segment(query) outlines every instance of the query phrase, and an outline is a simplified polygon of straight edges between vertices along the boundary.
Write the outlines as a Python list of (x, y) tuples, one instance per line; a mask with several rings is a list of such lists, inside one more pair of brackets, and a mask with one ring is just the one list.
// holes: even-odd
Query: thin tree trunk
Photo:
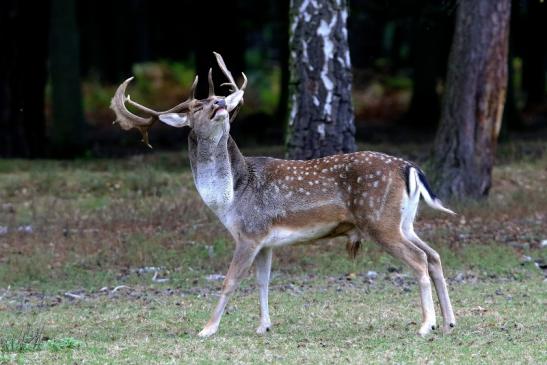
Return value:
[(538, 0), (528, 1), (528, 7), (527, 20), (525, 26), (525, 35), (528, 45), (524, 50), (522, 69), (523, 86), (526, 91), (526, 104), (525, 109), (532, 110), (543, 103), (545, 98), (546, 80), (546, 63), (547, 49), (545, 35), (547, 32), (547, 5)]
[(516, 100), (514, 80), (514, 68), (512, 63), (513, 57), (512, 58), (511, 44), (510, 46), (507, 63), (508, 67), (507, 93), (502, 122), (502, 129), (500, 135), (501, 139), (507, 138), (507, 134), (509, 130), (521, 130), (525, 129), (522, 117), (518, 109)]
[(75, 156), (83, 151), (83, 135), (84, 121), (80, 80), (79, 57), (79, 36), (76, 24), (76, 5), (75, 0), (52, 0), (51, 21), (50, 66), (52, 88), (52, 111), (53, 121), (51, 131), (52, 152), (56, 156), (66, 158)]
[[(47, 62), (49, 19), (45, 14), (49, 11), (50, 1), (30, 2), (24, 2), (13, 0), (8, 0), (0, 6), (0, 39), (2, 43), (3, 51), (0, 55), (0, 156), (7, 157), (44, 157), (46, 142), (45, 129), (44, 101), (45, 87), (47, 75)], [(25, 30), (26, 24), (32, 24), (34, 31)]]
[(355, 151), (355, 129), (351, 95), (351, 68), (346, 25), (348, 13), (348, 6), (346, 0), (329, 0), (318, 2), (306, 0), (292, 0), (290, 6), (291, 10), (290, 59), (291, 78), (290, 83), (290, 113), (286, 138), (289, 158), (298, 159), (308, 159), (340, 153)]
[(491, 186), (491, 177), (498, 135), (500, 130), (507, 85), (507, 63), (510, 5), (510, 0), (461, 0), (458, 7), (455, 32), (450, 56), (446, 90), (443, 99), (441, 121), (435, 143), (435, 161), (440, 185), (438, 190), (441, 196), (459, 198), (479, 198), (487, 195)]

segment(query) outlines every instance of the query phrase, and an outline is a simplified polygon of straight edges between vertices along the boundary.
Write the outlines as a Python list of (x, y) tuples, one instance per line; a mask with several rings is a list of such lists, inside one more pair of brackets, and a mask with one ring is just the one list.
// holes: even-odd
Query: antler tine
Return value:
[(232, 87), (230, 91), (233, 92), (240, 90), (244, 90), (247, 85), (247, 78), (245, 74), (243, 72), (242, 74), (244, 81), (241, 88), (238, 87), (231, 73), (228, 69), (222, 57), (219, 53), (215, 52), (212, 52), (215, 56), (220, 69), (221, 69), (223, 73), (229, 81), (230, 82), (224, 83), (221, 86), (227, 85)]
[(225, 75), (231, 83), (235, 84), (234, 80), (231, 73), (228, 69), (222, 57), (219, 53), (215, 52), (213, 52), (214, 55), (220, 68)]
[(195, 99), (195, 92), (198, 82), (198, 75), (196, 75), (191, 87), (191, 94), (190, 92), (191, 99)]
[(244, 79), (243, 83), (241, 87), (237, 88), (237, 85), (233, 82), (222, 83), (220, 86), (231, 86), (230, 92), (234, 92), (238, 90), (244, 91), (247, 85), (248, 80), (247, 79), (246, 75), (242, 72), (243, 79)]
[(245, 90), (248, 82), (248, 80), (245, 74), (245, 73), (242, 72), (242, 76), (244, 80), (242, 86), (241, 85), (240, 90)]
[(208, 96), (209, 98), (215, 95), (214, 92), (214, 84), (212, 78), (212, 68), (210, 68), (208, 74), (208, 81), (209, 89)]
[(143, 112), (155, 116), (157, 116), (162, 113), (157, 111), (156, 111), (140, 104), (132, 100), (129, 93), (125, 99), (126, 102)]
[(199, 100), (195, 99), (195, 90), (197, 86), (198, 82), (198, 76), (196, 75), (192, 84), (189, 97), (184, 101), (173, 107), (167, 110), (162, 111), (158, 112), (158, 115), (169, 113), (181, 112), (185, 112), (190, 111), (190, 110), (195, 104), (199, 103)]
[(191, 87), (191, 88), (189, 97), (184, 101), (177, 105), (167, 110), (159, 112), (159, 114), (163, 114), (181, 112), (187, 112), (191, 111), (193, 107), (200, 104), (200, 100), (195, 98), (195, 90), (197, 86), (198, 82), (198, 77), (197, 74)]
[[(241, 88), (238, 87), (231, 73), (228, 69), (221, 55), (217, 52), (213, 52), (219, 66), (223, 73), (229, 81), (229, 82), (221, 84), (221, 86), (227, 85), (230, 86), (230, 91), (232, 94), (238, 92), (243, 92), (247, 85), (247, 79), (246, 75), (242, 72), (242, 75), (244, 80)], [(243, 103), (243, 99), (242, 96), (238, 106), (234, 110), (230, 118), (230, 123), (234, 120), (238, 113), (240, 108)]]

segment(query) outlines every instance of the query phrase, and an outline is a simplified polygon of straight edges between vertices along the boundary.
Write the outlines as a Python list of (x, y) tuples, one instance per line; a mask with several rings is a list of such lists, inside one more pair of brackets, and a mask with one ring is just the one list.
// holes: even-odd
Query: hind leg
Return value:
[(440, 255), (426, 243), (420, 239), (414, 231), (412, 227), (409, 228), (412, 228), (405, 231), (405, 237), (426, 253), (427, 257), (429, 274), (433, 280), (439, 301), (443, 318), (443, 332), (449, 333), (455, 325), (456, 322), (451, 303), (448, 292), (446, 281), (443, 273)]
[(405, 263), (412, 269), (417, 280), (420, 290), (420, 295), (423, 320), (418, 333), (422, 336), (427, 335), (430, 331), (436, 327), (436, 322), (434, 306), (433, 302), (431, 284), (428, 272), (428, 267), (427, 256), (425, 252), (404, 237), (399, 232), (395, 233), (391, 232), (389, 233), (385, 232), (383, 233), (377, 233), (373, 235), (376, 240), (392, 255)]
[(271, 329), (271, 322), (269, 314), (268, 301), (268, 289), (270, 277), (272, 257), (272, 248), (262, 248), (256, 257), (255, 261), (256, 269), (256, 276), (259, 292), (260, 314), (260, 324), (256, 331), (259, 334), (264, 334)]

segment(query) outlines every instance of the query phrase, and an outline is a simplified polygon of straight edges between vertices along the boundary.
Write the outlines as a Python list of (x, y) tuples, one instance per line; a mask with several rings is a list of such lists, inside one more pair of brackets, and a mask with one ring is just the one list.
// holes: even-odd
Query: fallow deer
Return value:
[[(264, 157), (244, 157), (230, 135), (230, 124), (242, 102), (247, 79), (243, 73), (244, 84), (239, 89), (220, 55), (215, 53), (217, 61), (231, 88), (230, 94), (225, 97), (215, 95), (211, 75), (209, 71), (209, 97), (195, 100), (194, 93), (198, 78), (193, 82), (191, 98), (166, 111), (159, 112), (138, 104), (124, 95), (131, 78), (120, 85), (113, 98), (111, 106), (116, 115), (116, 121), (125, 129), (138, 128), (143, 135), (144, 142), (148, 144), (148, 130), (155, 122), (160, 121), (174, 127), (191, 127), (188, 140), (189, 157), (196, 188), (205, 203), (217, 216), (235, 240), (235, 251), (224, 281), (219, 301), (209, 321), (198, 336), (206, 337), (216, 333), (229, 298), (254, 261), (260, 301), (260, 324), (256, 332), (262, 335), (271, 328), (268, 304), (268, 289), (273, 248), (286, 245), (342, 236), (346, 237), (351, 247), (355, 248), (366, 233), (393, 255), (411, 267), (419, 286), (423, 320), (418, 332), (422, 337), (437, 327), (430, 278), (435, 286), (444, 322), (443, 330), (448, 333), (456, 323), (441, 265), (440, 255), (417, 236), (413, 228), (413, 223), (421, 196), (431, 208), (453, 214), (432, 192), (423, 172), (413, 163), (378, 152), (360, 152), (337, 155), (306, 161), (287, 160)], [(125, 106), (126, 102), (148, 117), (141, 117), (129, 111)]]

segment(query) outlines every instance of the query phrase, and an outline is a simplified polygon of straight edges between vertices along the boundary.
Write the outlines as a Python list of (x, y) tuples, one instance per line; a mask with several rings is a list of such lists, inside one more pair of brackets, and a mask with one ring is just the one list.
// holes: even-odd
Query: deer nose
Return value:
[(219, 107), (225, 108), (226, 107), (226, 103), (224, 99), (219, 99), (215, 101), (214, 104)]

